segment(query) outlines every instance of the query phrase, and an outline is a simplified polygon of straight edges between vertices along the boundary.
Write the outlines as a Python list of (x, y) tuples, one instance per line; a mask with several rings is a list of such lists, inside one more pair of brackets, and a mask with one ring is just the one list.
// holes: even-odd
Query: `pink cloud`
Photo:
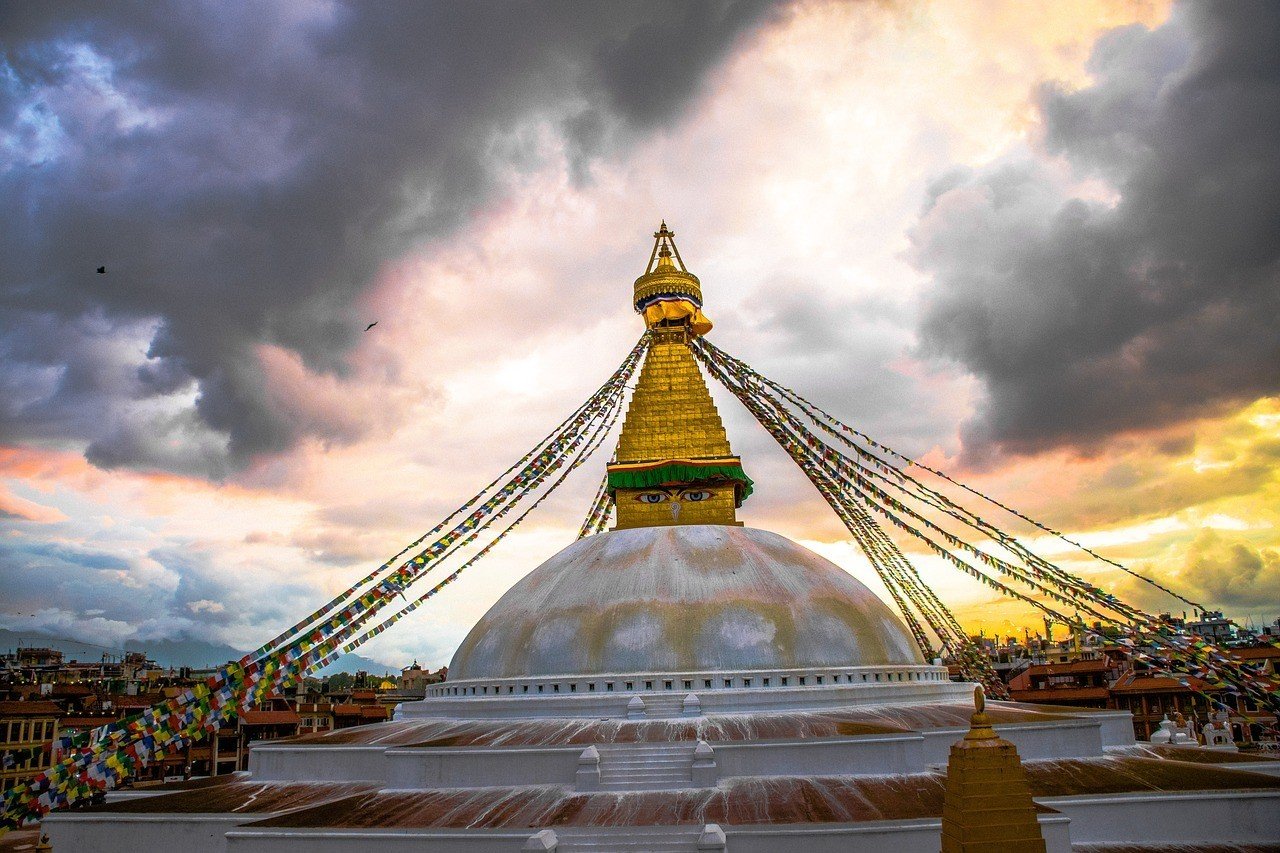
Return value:
[(60, 510), (25, 499), (16, 495), (0, 484), (0, 517), (13, 517), (40, 524), (49, 524), (68, 520), (68, 516)]

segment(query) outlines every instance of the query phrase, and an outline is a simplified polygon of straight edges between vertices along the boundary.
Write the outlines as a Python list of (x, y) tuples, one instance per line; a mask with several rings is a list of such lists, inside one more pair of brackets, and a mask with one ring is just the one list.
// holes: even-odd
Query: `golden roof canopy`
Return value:
[(688, 271), (680, 257), (674, 241), (675, 233), (669, 230), (664, 220), (658, 231), (654, 233), (655, 242), (652, 254), (644, 274), (634, 281), (634, 305), (637, 311), (642, 311), (646, 303), (655, 297), (665, 295), (690, 297), (698, 307), (702, 307), (702, 295), (699, 279)]

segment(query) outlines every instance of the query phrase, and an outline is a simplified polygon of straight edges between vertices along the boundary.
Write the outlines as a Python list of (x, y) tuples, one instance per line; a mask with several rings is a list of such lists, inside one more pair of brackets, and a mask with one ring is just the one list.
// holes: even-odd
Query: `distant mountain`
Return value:
[[(164, 667), (181, 667), (206, 668), (242, 657), (247, 652), (228, 645), (198, 640), (162, 640), (142, 642), (126, 641), (123, 649), (95, 645), (65, 638), (48, 636), (32, 631), (18, 632), (0, 628), (0, 652), (9, 652), (21, 646), (41, 645), (61, 651), (68, 660), (98, 661), (104, 653), (118, 655), (125, 651), (141, 651)], [(321, 674), (363, 671), (381, 674), (396, 669), (362, 656), (351, 654), (343, 657), (323, 670)]]

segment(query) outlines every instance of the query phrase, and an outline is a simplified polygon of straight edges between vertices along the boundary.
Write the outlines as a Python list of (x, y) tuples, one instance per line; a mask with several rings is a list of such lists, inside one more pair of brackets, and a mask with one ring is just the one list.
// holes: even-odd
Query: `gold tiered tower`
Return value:
[(974, 694), (976, 711), (971, 720), (971, 729), (961, 741), (952, 746), (947, 769), (943, 811), (941, 853), (1045, 853), (1046, 845), (1025, 773), (1015, 746), (997, 735), (985, 710), (983, 687), (977, 686)]
[(736, 519), (736, 508), (750, 493), (752, 485), (731, 449), (723, 425), (689, 345), (693, 338), (710, 330), (711, 323), (703, 314), (700, 281), (685, 268), (674, 242), (675, 234), (662, 222), (646, 272), (634, 284), (634, 308), (644, 317), (651, 341), (622, 430), (614, 460), (608, 467), (609, 489), (617, 507), (617, 528), (701, 524), (742, 525)]

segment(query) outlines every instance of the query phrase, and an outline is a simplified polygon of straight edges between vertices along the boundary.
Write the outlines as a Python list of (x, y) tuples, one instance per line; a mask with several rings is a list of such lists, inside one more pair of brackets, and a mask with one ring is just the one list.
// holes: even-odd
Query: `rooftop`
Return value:
[[(924, 773), (868, 777), (784, 777), (727, 779), (715, 788), (582, 794), (560, 785), (438, 790), (368, 792), (254, 823), (255, 827), (400, 828), (489, 828), (543, 826), (620, 826), (719, 823), (732, 825), (855, 822), (940, 817), (945, 776), (941, 770)], [(1223, 790), (1278, 790), (1280, 778), (1175, 760), (1106, 755), (1096, 758), (1025, 762), (1025, 767), (1034, 797), (1155, 791)]]
[(164, 796), (129, 798), (105, 805), (87, 807), (84, 811), (107, 811), (119, 813), (234, 813), (267, 814), (289, 809), (306, 808), (375, 790), (377, 786), (358, 782), (254, 782), (239, 775), (202, 780), (205, 784), (188, 785)]
[(54, 702), (45, 700), (23, 701), (6, 701), (0, 701), (0, 716), (11, 717), (34, 717), (59, 716), (64, 713), (62, 708)]
[(302, 721), (298, 714), (290, 710), (249, 710), (241, 713), (240, 718), (244, 725), (296, 725)]
[(1104, 673), (1117, 668), (1120, 665), (1106, 657), (1093, 660), (1080, 660), (1057, 663), (1035, 664), (1025, 670), (1023, 674), (1030, 675), (1057, 675), (1095, 673)]
[(1104, 701), (1109, 698), (1109, 688), (1105, 687), (1059, 687), (1029, 688), (1019, 689), (1011, 687), (1010, 696), (1014, 701), (1029, 702), (1041, 702)]
[[(1113, 692), (1189, 692), (1193, 690), (1201, 692), (1216, 690), (1211, 684), (1193, 676), (1184, 676), (1180, 679), (1164, 676), (1150, 676), (1128, 671), (1110, 687)], [(1183, 684), (1184, 679), (1187, 683)]]
[(1273, 660), (1280, 661), (1280, 647), (1272, 646), (1263, 646), (1265, 647), (1233, 648), (1226, 651), (1229, 655), (1243, 661), (1252, 661)]
[[(508, 746), (538, 746), (622, 743), (658, 743), (702, 739), (718, 742), (764, 739), (814, 738), (907, 732), (928, 728), (967, 728), (972, 714), (971, 702), (912, 705), (848, 707), (830, 711), (800, 711), (751, 714), (713, 715), (697, 720), (669, 719), (642, 720), (608, 719), (537, 719), (409, 720), (300, 736), (282, 742), (332, 745), (349, 744), (438, 747), (499, 745)], [(998, 724), (1034, 723), (1063, 719), (1054, 713), (991, 702), (986, 712)], [(1065, 709), (1074, 715), (1079, 709)]]

